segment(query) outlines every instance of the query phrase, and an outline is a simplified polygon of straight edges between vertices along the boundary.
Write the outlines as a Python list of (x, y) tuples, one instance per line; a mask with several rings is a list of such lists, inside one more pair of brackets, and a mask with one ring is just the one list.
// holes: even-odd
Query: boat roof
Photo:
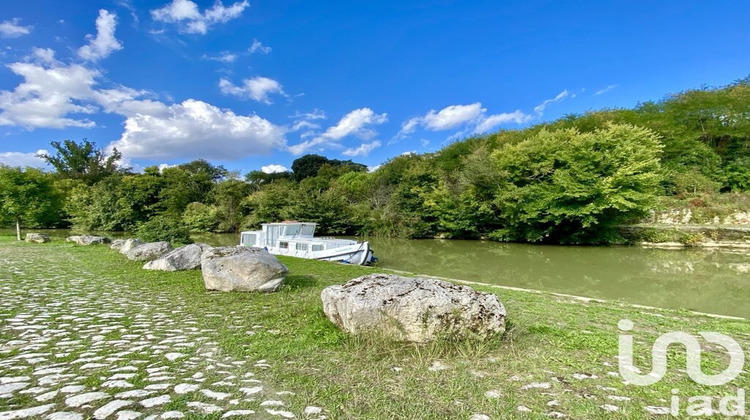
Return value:
[(290, 221), (282, 221), (284, 222), (270, 223), (263, 223), (260, 225), (265, 226), (286, 226), (292, 224), (301, 224), (314, 225), (318, 224), (314, 222), (310, 222)]

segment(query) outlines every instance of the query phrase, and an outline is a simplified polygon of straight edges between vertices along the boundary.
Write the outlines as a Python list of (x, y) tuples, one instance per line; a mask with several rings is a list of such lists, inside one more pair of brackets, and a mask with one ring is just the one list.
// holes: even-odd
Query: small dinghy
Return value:
[(241, 233), (240, 245), (264, 248), (270, 253), (276, 255), (283, 255), (309, 259), (333, 261), (358, 265), (364, 265), (372, 263), (376, 260), (368, 242), (359, 242), (352, 240), (327, 237), (318, 238), (314, 237), (316, 223), (290, 221), (288, 222), (262, 224), (262, 230), (256, 231), (246, 231)]

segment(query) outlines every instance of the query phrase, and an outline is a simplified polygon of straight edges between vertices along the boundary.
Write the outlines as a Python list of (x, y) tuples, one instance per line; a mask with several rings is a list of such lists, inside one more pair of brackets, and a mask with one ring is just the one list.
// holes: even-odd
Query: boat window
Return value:
[(301, 233), (302, 235), (311, 236), (313, 235), (315, 226), (311, 224), (309, 225), (304, 225), (302, 226)]
[(256, 235), (254, 234), (242, 234), (242, 239), (241, 241), (242, 245), (249, 246), (255, 246), (256, 244)]
[(273, 245), (280, 235), (280, 232), (281, 226), (274, 226), (264, 225), (264, 230), (266, 230), (266, 245)]
[(312, 247), (312, 251), (322, 251), (324, 248), (324, 246), (320, 244), (313, 244)]
[(289, 247), (289, 243), (284, 241), (280, 241), (279, 244), (279, 248), (284, 249), (288, 249)]
[(306, 251), (307, 249), (307, 244), (305, 243), (297, 243), (296, 245), (296, 249), (302, 251)]
[(286, 226), (284, 235), (287, 236), (294, 236), (298, 234), (299, 234), (301, 226), (299, 225), (288, 225), (290, 226)]

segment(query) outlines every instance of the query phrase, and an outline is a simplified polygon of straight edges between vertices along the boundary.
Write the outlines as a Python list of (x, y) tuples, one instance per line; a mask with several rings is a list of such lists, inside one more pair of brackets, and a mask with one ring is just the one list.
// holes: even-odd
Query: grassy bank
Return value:
[[(423, 346), (392, 343), (349, 337), (337, 330), (324, 316), (319, 296), (322, 289), (361, 275), (384, 270), (281, 257), (290, 270), (285, 288), (274, 294), (234, 293), (206, 293), (199, 271), (170, 273), (145, 271), (116, 252), (102, 246), (80, 247), (57, 241), (47, 244), (18, 243), (7, 237), (0, 237), (0, 254), (5, 261), (18, 261), (24, 269), (11, 271), (0, 264), (0, 287), (12, 287), (17, 283), (36, 282), (53, 289), (63, 284), (66, 276), (85, 271), (87, 281), (99, 282), (102, 289), (125, 290), (134, 301), (143, 296), (157, 296), (167, 312), (171, 304), (179, 301), (181, 314), (195, 320), (196, 326), (214, 332), (220, 354), (247, 361), (269, 360), (271, 367), (256, 374), (259, 379), (295, 394), (288, 397), (288, 410), (299, 414), (310, 404), (322, 406), (329, 418), (351, 419), (356, 418), (465, 419), (480, 412), (493, 419), (514, 418), (546, 418), (555, 411), (569, 418), (651, 418), (646, 406), (668, 407), (672, 388), (679, 389), (684, 402), (691, 395), (723, 396), (737, 393), (738, 387), (750, 391), (750, 377), (747, 370), (727, 386), (705, 387), (692, 382), (684, 373), (685, 352), (673, 345), (669, 352), (669, 371), (663, 381), (648, 387), (624, 385), (617, 373), (618, 320), (629, 319), (635, 323), (636, 365), (647, 371), (651, 368), (650, 346), (659, 334), (675, 330), (690, 332), (715, 331), (732, 336), (746, 351), (750, 350), (750, 322), (698, 316), (686, 312), (640, 309), (615, 303), (590, 302), (547, 294), (475, 286), (481, 290), (498, 294), (508, 311), (509, 329), (503, 337), (484, 343), (440, 343)], [(703, 363), (705, 373), (723, 371), (727, 357), (721, 349), (705, 347)], [(0, 400), (0, 410), (13, 409), (18, 400)], [(0, 333), (0, 344), (18, 338), (8, 331)], [(0, 325), (16, 314), (12, 312), (0, 313)], [(172, 409), (182, 409), (185, 402), (175, 398)], [(519, 405), (530, 409), (530, 413), (518, 412)], [(602, 407), (618, 407), (614, 414)]]

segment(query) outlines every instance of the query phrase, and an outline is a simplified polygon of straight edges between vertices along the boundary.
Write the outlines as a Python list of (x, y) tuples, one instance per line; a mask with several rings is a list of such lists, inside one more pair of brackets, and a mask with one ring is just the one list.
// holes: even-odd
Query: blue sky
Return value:
[(249, 0), (215, 2), (182, 0), (30, 1), (5, 2), (0, 14), (0, 164), (41, 165), (34, 153), (50, 149), (50, 141), (90, 139), (105, 148), (117, 147), (135, 168), (204, 158), (233, 170), (278, 170), (306, 152), (376, 165), (402, 153), (435, 151), (450, 142), (477, 133), (522, 127), (568, 114), (607, 107), (627, 107), (671, 93), (704, 85), (724, 85), (750, 74), (750, 4), (746, 1), (566, 1), (396, 1), (392, 2)]

